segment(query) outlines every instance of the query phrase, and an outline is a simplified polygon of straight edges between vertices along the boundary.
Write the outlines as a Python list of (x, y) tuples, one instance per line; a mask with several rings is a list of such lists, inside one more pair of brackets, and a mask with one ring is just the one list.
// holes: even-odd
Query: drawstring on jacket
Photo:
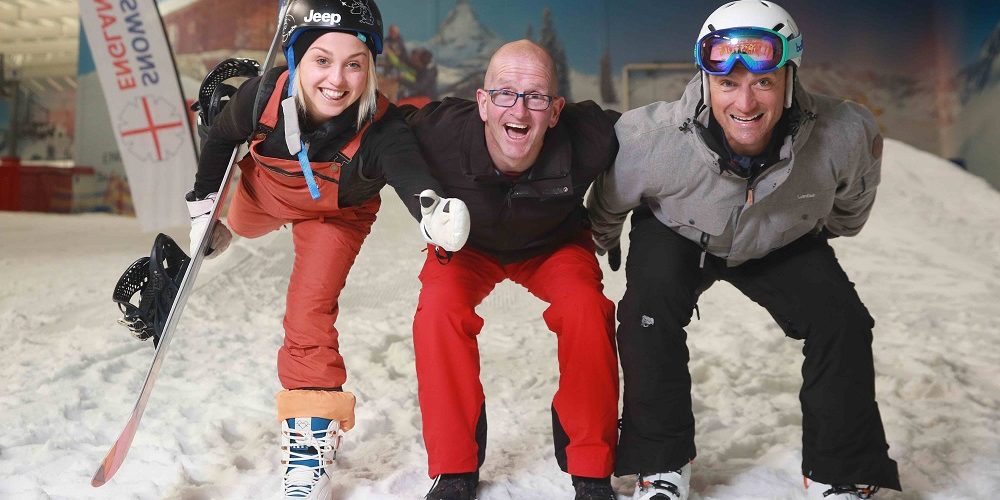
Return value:
[(707, 254), (708, 244), (710, 237), (708, 233), (703, 232), (700, 239), (700, 243), (702, 248), (702, 252), (700, 258), (699, 268), (702, 269), (704, 268), (705, 261)]

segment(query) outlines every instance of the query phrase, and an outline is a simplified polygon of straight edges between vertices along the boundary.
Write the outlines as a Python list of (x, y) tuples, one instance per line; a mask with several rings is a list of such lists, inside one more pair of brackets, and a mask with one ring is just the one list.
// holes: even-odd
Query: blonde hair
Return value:
[[(369, 62), (366, 85), (365, 89), (359, 100), (358, 114), (356, 123), (357, 129), (361, 129), (365, 122), (375, 114), (377, 107), (377, 79), (374, 56), (369, 52), (368, 62)], [(300, 113), (308, 117), (308, 106), (306, 101), (304, 89), (302, 86), (301, 69), (301, 64), (295, 68), (294, 80), (296, 104)]]

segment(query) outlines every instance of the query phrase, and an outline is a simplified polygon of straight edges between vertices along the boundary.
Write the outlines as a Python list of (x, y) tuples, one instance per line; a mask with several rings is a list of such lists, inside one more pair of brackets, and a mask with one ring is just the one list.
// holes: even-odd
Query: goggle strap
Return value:
[(787, 61), (801, 56), (804, 48), (803, 38), (801, 34), (791, 39), (785, 38), (786, 42), (786, 51), (785, 60)]

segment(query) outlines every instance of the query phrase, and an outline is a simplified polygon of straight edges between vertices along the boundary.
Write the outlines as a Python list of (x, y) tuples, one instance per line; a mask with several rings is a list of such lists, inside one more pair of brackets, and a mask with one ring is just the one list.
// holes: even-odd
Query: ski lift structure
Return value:
[(650, 62), (648, 63), (634, 63), (624, 65), (622, 69), (623, 101), (623, 110), (629, 110), (659, 101), (672, 101), (680, 98), (686, 85), (697, 71), (697, 67), (691, 62)]

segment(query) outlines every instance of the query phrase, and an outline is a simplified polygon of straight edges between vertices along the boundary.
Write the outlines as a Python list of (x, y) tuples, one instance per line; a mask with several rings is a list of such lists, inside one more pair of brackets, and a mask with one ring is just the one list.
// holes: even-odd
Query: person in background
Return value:
[(707, 18), (698, 37), (694, 55), (700, 70), (678, 101), (657, 103), (625, 113), (615, 127), (621, 147), (613, 167), (597, 180), (587, 202), (597, 246), (618, 254), (623, 221), (633, 211), (626, 270), (627, 287), (619, 306), (617, 337), (624, 377), (623, 419), (616, 464), (616, 475), (638, 474), (634, 500), (688, 499), (692, 459), (696, 455), (686, 328), (696, 308), (699, 295), (717, 281), (727, 281), (768, 311), (788, 337), (804, 341), (800, 398), (802, 410), (802, 470), (810, 498), (832, 500), (868, 498), (881, 487), (900, 489), (897, 465), (890, 457), (875, 394), (872, 342), (873, 321), (827, 240), (857, 234), (868, 220), (880, 178), (882, 136), (871, 112), (856, 103), (806, 92), (795, 77), (801, 69), (803, 35), (787, 12), (772, 1), (742, 0), (723, 5)]
[[(355, 395), (343, 389), (347, 376), (335, 324), (339, 312), (338, 297), (379, 209), (381, 188), (388, 182), (419, 221), (425, 242), (452, 252), (461, 248), (468, 234), (468, 213), (459, 199), (440, 199), (441, 186), (431, 176), (417, 144), (398, 110), (377, 91), (374, 63), (382, 48), (382, 21), (377, 6), (371, 1), (349, 7), (338, 0), (292, 0), (280, 29), (288, 68), (280, 67), (245, 82), (224, 109), (209, 132), (200, 157), (194, 188), (186, 197), (192, 220), (192, 251), (198, 248), (233, 148), (250, 141), (249, 155), (239, 162), (242, 174), (226, 220), (234, 233), (253, 239), (290, 224), (295, 256), (288, 289), (284, 326), (285, 336), (277, 358), (278, 377), (284, 390), (277, 394), (277, 413), (280, 422), (284, 496), (288, 498), (328, 499), (330, 495), (330, 473), (342, 433), (354, 427)], [(224, 250), (232, 236), (224, 224), (213, 227), (210, 246), (215, 256)], [(254, 109), (259, 94), (260, 109)]]
[(415, 79), (411, 82), (403, 81), (402, 83), (406, 91), (406, 97), (425, 97), (429, 100), (433, 101), (438, 99), (437, 83), (438, 83), (438, 69), (436, 64), (433, 59), (433, 53), (425, 48), (416, 48), (411, 51), (410, 59), (415, 72)]

